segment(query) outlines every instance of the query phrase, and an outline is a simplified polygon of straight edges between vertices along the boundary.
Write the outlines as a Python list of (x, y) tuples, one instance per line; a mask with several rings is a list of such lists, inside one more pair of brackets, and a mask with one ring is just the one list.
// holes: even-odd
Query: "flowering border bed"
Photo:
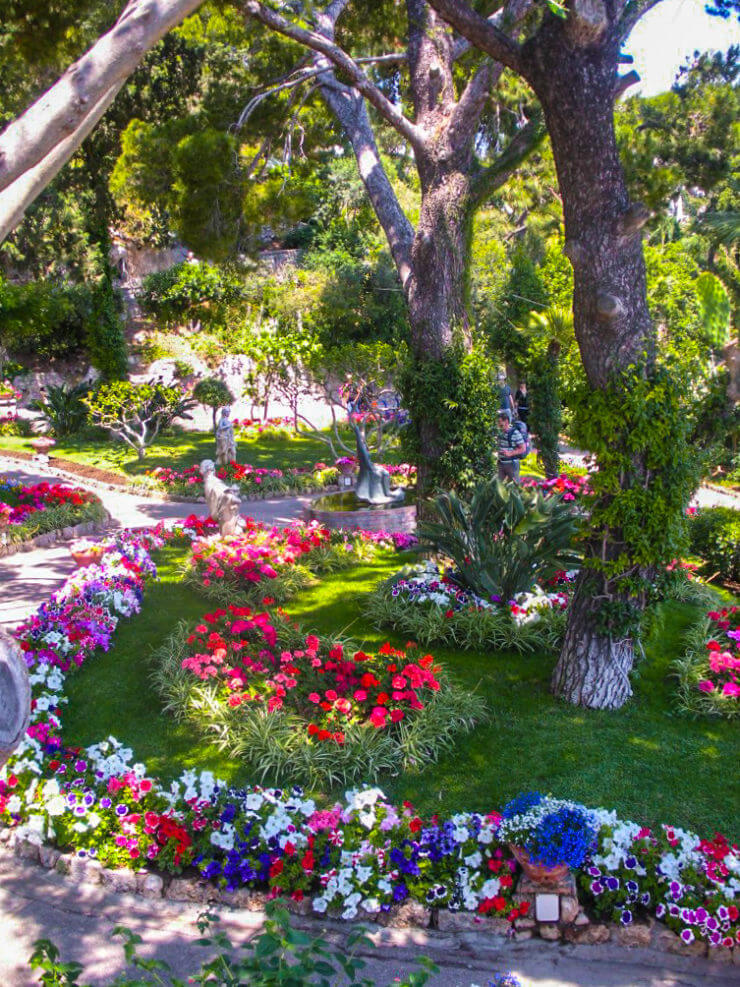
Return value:
[(740, 716), (740, 606), (731, 606), (709, 612), (697, 623), (688, 636), (688, 646), (684, 655), (673, 664), (679, 681), (678, 696), (679, 707), (685, 712), (734, 718)]
[(390, 534), (377, 537), (360, 532), (348, 532), (323, 528), (316, 522), (296, 522), (284, 527), (266, 525), (247, 517), (245, 530), (239, 535), (223, 537), (216, 536), (194, 543), (192, 555), (185, 569), (185, 581), (207, 598), (223, 605), (240, 604), (259, 605), (267, 592), (273, 603), (283, 603), (312, 581), (314, 574), (334, 572), (372, 558), (378, 548), (398, 544), (405, 548), (408, 544), (408, 536)]
[[(514, 863), (497, 836), (498, 814), (459, 813), (446, 820), (421, 820), (408, 804), (399, 809), (387, 803), (378, 789), (349, 792), (343, 801), (323, 810), (300, 790), (231, 789), (207, 772), (186, 771), (168, 787), (147, 775), (145, 765), (133, 763), (133, 753), (112, 738), (83, 750), (64, 747), (59, 733), (66, 671), (83, 663), (98, 646), (106, 647), (118, 618), (138, 611), (145, 578), (155, 570), (148, 550), (163, 543), (162, 529), (144, 536), (124, 533), (100, 565), (78, 571), (18, 634), (30, 670), (33, 698), (32, 721), (25, 741), (0, 773), (0, 820), (37, 843), (47, 840), (113, 867), (147, 860), (153, 867), (174, 873), (192, 864), (204, 878), (228, 888), (262, 888), (300, 900), (311, 894), (313, 910), (351, 917), (385, 912), (404, 901), (517, 919), (526, 910), (512, 905)], [(582, 895), (593, 908), (629, 924), (643, 913), (655, 915), (689, 943), (696, 937), (714, 948), (740, 945), (736, 897), (740, 889), (740, 851), (718, 835), (711, 841), (666, 825), (653, 832), (604, 810), (592, 810), (599, 841), (577, 875)], [(179, 533), (200, 534), (187, 521)], [(75, 604), (62, 620), (58, 612)]]
[(99, 497), (84, 489), (59, 483), (42, 482), (30, 485), (8, 479), (0, 481), (0, 540), (6, 544), (17, 544), (39, 535), (89, 522), (101, 522), (105, 517), (105, 511)]
[(389, 627), (426, 645), (443, 642), (465, 649), (479, 650), (488, 649), (527, 652), (555, 649), (564, 634), (566, 610), (575, 573), (558, 573), (547, 588), (519, 595), (512, 601), (485, 600), (458, 586), (440, 563), (429, 562), (406, 567), (370, 594), (363, 608), (364, 615), (378, 627)]
[(195, 627), (182, 624), (156, 656), (155, 681), (169, 711), (216, 739), (219, 746), (246, 764), (257, 779), (268, 774), (315, 788), (378, 778), (379, 773), (396, 774), (404, 767), (419, 767), (434, 760), (486, 715), (483, 699), (457, 688), (428, 655), (410, 655), (386, 643), (372, 655), (340, 641), (305, 633), (283, 611), (253, 613), (249, 608), (232, 606), (206, 615)]
[[(275, 468), (266, 468), (233, 462), (217, 468), (216, 475), (228, 483), (238, 483), (243, 494), (252, 497), (260, 497), (321, 491), (336, 484), (338, 469), (319, 462), (312, 468), (292, 468), (286, 471)], [(158, 467), (147, 471), (146, 475), (157, 488), (176, 496), (199, 497), (203, 496), (203, 479), (199, 464), (182, 470), (165, 467)]]

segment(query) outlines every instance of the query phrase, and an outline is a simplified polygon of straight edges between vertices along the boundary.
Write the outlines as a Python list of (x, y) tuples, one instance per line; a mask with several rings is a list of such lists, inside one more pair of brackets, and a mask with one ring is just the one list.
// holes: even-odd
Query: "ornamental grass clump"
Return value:
[(518, 796), (504, 807), (497, 837), (525, 850), (533, 864), (546, 867), (554, 867), (565, 864), (574, 869), (581, 867), (589, 853), (595, 846), (598, 832), (598, 824), (592, 813), (580, 804), (543, 795), (537, 791)]

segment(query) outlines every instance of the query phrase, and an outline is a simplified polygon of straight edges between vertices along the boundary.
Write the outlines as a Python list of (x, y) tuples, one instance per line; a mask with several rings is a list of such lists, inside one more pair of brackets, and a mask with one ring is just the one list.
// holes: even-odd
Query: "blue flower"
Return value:
[(633, 917), (631, 911), (627, 909), (623, 909), (620, 920), (623, 925), (628, 925), (632, 923)]
[(505, 806), (502, 813), (503, 818), (508, 819), (518, 815), (524, 814), (534, 807), (540, 804), (544, 796), (540, 793), (536, 791), (518, 795)]

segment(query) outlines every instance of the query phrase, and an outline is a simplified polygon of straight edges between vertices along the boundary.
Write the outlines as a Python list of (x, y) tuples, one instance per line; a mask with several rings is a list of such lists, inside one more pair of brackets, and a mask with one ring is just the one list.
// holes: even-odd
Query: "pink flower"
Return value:
[(705, 693), (714, 692), (715, 686), (713, 682), (709, 680), (703, 680), (698, 683), (698, 688)]
[(722, 692), (724, 696), (732, 697), (736, 697), (740, 696), (740, 686), (733, 682), (726, 682), (723, 687)]
[(308, 700), (314, 704), (318, 704), (321, 700), (320, 695), (314, 692), (308, 695)]

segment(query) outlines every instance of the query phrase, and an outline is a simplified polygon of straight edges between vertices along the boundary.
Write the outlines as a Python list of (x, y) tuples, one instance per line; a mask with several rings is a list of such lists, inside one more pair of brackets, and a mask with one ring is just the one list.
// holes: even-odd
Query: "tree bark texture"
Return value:
[(600, 601), (588, 574), (580, 577), (571, 602), (566, 633), (561, 652), (552, 677), (551, 687), (555, 695), (574, 705), (599, 709), (618, 709), (633, 695), (629, 677), (634, 661), (632, 639), (613, 640), (594, 631)]
[[(553, 150), (563, 205), (566, 240), (565, 251), (574, 269), (574, 328), (589, 385), (604, 390), (620, 371), (635, 363), (649, 366), (654, 354), (655, 335), (648, 309), (641, 229), (649, 215), (639, 203), (630, 204), (616, 145), (613, 118), (613, 101), (631, 78), (618, 78), (619, 47), (640, 15), (658, 0), (639, 0), (628, 6), (621, 0), (569, 0), (565, 19), (546, 12), (539, 27), (521, 45), (462, 0), (428, 0), (469, 41), (525, 78), (531, 85), (542, 105)], [(630, 696), (628, 675), (633, 663), (633, 644), (630, 638), (618, 641), (597, 631), (599, 610), (605, 602), (620, 602), (620, 594), (603, 574), (588, 572), (579, 583), (570, 611), (565, 641), (552, 679), (553, 692), (571, 702), (598, 708), (615, 708)], [(609, 562), (619, 555), (620, 531), (607, 531), (586, 552)], [(644, 457), (637, 453), (625, 471), (624, 485), (645, 481)]]
[[(538, 33), (522, 47), (522, 69), (541, 101), (552, 145), (564, 210), (565, 251), (574, 269), (574, 328), (588, 382), (595, 389), (604, 389), (619, 371), (653, 358), (656, 336), (648, 308), (641, 228), (646, 218), (638, 204), (630, 204), (616, 143), (613, 117), (620, 39), (616, 24), (588, 24), (580, 35), (572, 22), (547, 15)], [(617, 641), (596, 631), (599, 606), (619, 598), (619, 593), (601, 573), (590, 573), (581, 580), (569, 612), (566, 635), (552, 679), (553, 693), (569, 702), (595, 708), (617, 708), (632, 695), (628, 677), (635, 656), (632, 638)], [(586, 546), (586, 554), (609, 560), (619, 555), (619, 531)], [(643, 476), (642, 456), (632, 459), (632, 481)]]
[(566, 22), (549, 16), (539, 33), (522, 48), (523, 69), (542, 104), (553, 150), (563, 205), (567, 255), (574, 270), (574, 327), (588, 381), (595, 388), (604, 388), (613, 373), (635, 362), (644, 351), (651, 355), (654, 348), (654, 332), (647, 305), (645, 269), (640, 228), (634, 221), (615, 139), (613, 111), (620, 40), (615, 29), (599, 43), (583, 47), (571, 43)]

